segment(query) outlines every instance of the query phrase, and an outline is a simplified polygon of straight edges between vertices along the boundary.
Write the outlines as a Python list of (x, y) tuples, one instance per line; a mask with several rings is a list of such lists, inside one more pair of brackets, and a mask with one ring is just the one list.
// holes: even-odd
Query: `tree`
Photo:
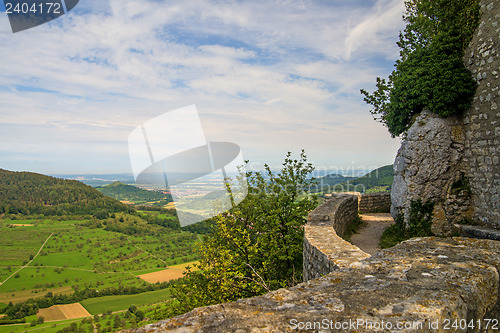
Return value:
[(406, 13), (404, 17), (407, 23), (405, 30), (400, 34), (399, 45), (401, 59), (396, 62), (396, 68), (387, 79), (376, 78), (376, 91), (370, 93), (361, 88), (365, 103), (373, 106), (371, 112), (375, 119), (385, 124), (393, 137), (404, 134), (411, 125), (416, 115), (425, 108), (443, 117), (463, 112), (470, 106), (477, 86), (471, 75), (462, 62), (464, 51), (470, 41), (479, 21), (479, 0), (406, 0)]
[(135, 313), (136, 316), (139, 321), (142, 321), (145, 317), (144, 312), (141, 310), (137, 310)]
[(186, 312), (196, 307), (225, 302), (257, 295), (279, 288), (292, 286), (302, 281), (302, 264), (303, 226), (307, 221), (307, 213), (317, 205), (317, 197), (308, 195), (308, 188), (316, 182), (308, 177), (314, 168), (308, 161), (303, 150), (299, 159), (292, 159), (288, 152), (280, 172), (273, 172), (267, 164), (264, 172), (248, 172), (237, 179), (241, 183), (248, 181), (248, 195), (237, 207), (214, 218), (210, 225), (211, 230), (199, 245), (198, 251), (201, 258), (196, 271), (188, 270), (186, 278), (181, 280), (172, 290), (177, 300), (171, 303), (172, 315)]

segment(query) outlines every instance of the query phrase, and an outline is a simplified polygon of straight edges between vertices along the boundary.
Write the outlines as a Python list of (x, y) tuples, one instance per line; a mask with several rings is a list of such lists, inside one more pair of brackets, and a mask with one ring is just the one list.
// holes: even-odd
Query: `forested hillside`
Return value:
[(386, 165), (388, 166), (381, 167), (361, 177), (352, 180), (352, 184), (355, 185), (361, 184), (365, 185), (367, 189), (379, 186), (386, 186), (390, 188), (394, 180), (394, 176), (393, 165)]
[(326, 176), (318, 178), (317, 181), (321, 189), (324, 193), (352, 191), (365, 192), (371, 192), (390, 191), (394, 178), (393, 165), (387, 165), (372, 171), (360, 177), (348, 177), (337, 174), (330, 174)]
[(131, 211), (132, 208), (102, 194), (98, 191), (91, 187), (74, 180), (66, 180), (29, 172), (14, 172), (0, 169), (0, 214), (6, 213), (15, 214), (43, 214), (48, 216), (53, 215), (71, 215), (75, 214), (90, 215), (95, 213), (100, 210), (104, 210), (110, 213)]
[(111, 197), (118, 200), (123, 201), (128, 201), (135, 204), (154, 203), (158, 204), (162, 206), (168, 204), (166, 203), (172, 202), (172, 198), (170, 194), (166, 194), (162, 192), (146, 190), (139, 188), (135, 186), (129, 185), (119, 182), (115, 182), (105, 186), (95, 188), (103, 194)]

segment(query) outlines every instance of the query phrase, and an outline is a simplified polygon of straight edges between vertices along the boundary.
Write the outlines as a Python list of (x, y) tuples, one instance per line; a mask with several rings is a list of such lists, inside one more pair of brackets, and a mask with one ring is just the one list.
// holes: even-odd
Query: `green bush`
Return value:
[(387, 107), (382, 116), (392, 136), (398, 136), (404, 133), (411, 125), (413, 117), (425, 108), (443, 117), (458, 114), (468, 109), (473, 99), (477, 85), (471, 76), (470, 72), (464, 67), (459, 50), (460, 42), (457, 38), (442, 36), (434, 41), (431, 45), (417, 50), (410, 54), (406, 61), (399, 63)]
[(477, 85), (462, 61), (463, 54), (479, 21), (479, 11), (478, 0), (415, 0), (406, 2), (407, 10), (405, 18), (407, 25), (405, 30), (400, 35), (399, 45), (401, 49), (401, 60), (396, 61), (396, 68), (390, 76), (388, 80), (377, 78), (375, 92), (371, 93), (361, 89), (365, 102), (373, 106), (371, 112), (375, 118), (385, 124), (393, 137), (404, 134), (411, 125), (415, 116), (425, 108), (443, 117), (461, 113), (470, 107)]
[(395, 223), (384, 230), (380, 240), (380, 246), (382, 249), (394, 246), (405, 240), (415, 237), (423, 237), (432, 236), (433, 234), (431, 230), (434, 205), (433, 203), (428, 201), (424, 203), (420, 200), (415, 201), (411, 201), (409, 219), (408, 224), (405, 223), (402, 215), (398, 215), (395, 219)]

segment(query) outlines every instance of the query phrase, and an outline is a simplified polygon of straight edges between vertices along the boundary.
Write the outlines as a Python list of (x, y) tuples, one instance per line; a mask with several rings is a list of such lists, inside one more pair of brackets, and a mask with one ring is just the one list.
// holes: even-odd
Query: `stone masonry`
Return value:
[(358, 209), (360, 213), (387, 213), (390, 211), (391, 203), (391, 197), (390, 193), (386, 192), (382, 192), (378, 193), (365, 193), (360, 196), (359, 201)]
[(308, 216), (308, 222), (305, 228), (304, 238), (303, 263), (303, 277), (304, 281), (320, 277), (340, 268), (349, 267), (350, 264), (371, 256), (345, 240), (341, 239), (349, 223), (353, 222), (358, 215), (358, 198), (354, 195), (335, 195), (324, 203), (311, 212)]
[(481, 5), (482, 16), (480, 24), (465, 54), (465, 63), (479, 84), (472, 106), (464, 116), (465, 134), (465, 160), (467, 167), (467, 175), (470, 181), (474, 205), (474, 218), (486, 226), (495, 227), (500, 227), (500, 91), (500, 0), (482, 0)]

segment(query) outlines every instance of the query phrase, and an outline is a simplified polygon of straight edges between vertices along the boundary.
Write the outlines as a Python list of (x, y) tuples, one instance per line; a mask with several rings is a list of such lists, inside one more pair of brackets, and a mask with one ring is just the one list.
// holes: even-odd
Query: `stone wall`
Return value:
[(391, 202), (391, 194), (388, 192), (382, 192), (380, 193), (367, 193), (363, 194), (359, 197), (358, 210), (361, 213), (386, 213), (390, 212)]
[(474, 219), (488, 226), (500, 227), (500, 98), (500, 56), (500, 0), (481, 0), (481, 7), (482, 15), (480, 25), (465, 54), (465, 63), (479, 84), (471, 109), (464, 115), (465, 135), (465, 160), (467, 167), (467, 175), (469, 179), (473, 197), (474, 207)]
[(368, 254), (341, 238), (350, 223), (354, 221), (358, 215), (358, 198), (354, 195), (333, 195), (332, 197), (319, 206), (308, 215), (308, 222), (305, 228), (304, 243), (303, 272), (305, 281), (325, 275), (340, 268), (347, 267), (352, 263), (363, 259), (370, 256)]
[[(258, 297), (196, 309), (186, 314), (137, 329), (137, 333), (168, 332), (194, 333), (227, 332), (248, 333), (271, 332), (355, 332), (466, 332), (498, 332), (494, 329), (484, 330), (485, 319), (500, 319), (500, 283), (499, 279), (500, 261), (500, 241), (459, 238), (424, 238), (407, 241), (393, 248), (381, 251), (373, 257), (288, 289), (280, 289)], [(476, 327), (463, 330), (452, 329), (454, 320), (472, 322)], [(482, 324), (483, 331), (478, 328), (478, 323)], [(451, 322), (446, 329), (446, 319)], [(398, 329), (398, 325), (402, 325), (403, 329)]]

